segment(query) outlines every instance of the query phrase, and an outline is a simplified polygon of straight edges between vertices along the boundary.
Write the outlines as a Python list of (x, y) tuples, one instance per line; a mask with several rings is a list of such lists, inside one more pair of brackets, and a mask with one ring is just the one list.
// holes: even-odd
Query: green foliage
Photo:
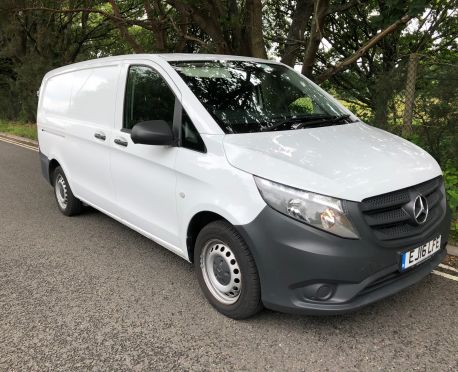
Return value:
[(81, 60), (98, 57), (102, 54), (100, 45), (106, 43), (113, 29), (112, 25), (104, 18), (97, 14), (86, 15), (80, 12), (60, 14), (46, 11), (24, 12), (18, 12), (16, 7), (24, 6), (52, 8), (57, 10), (72, 7), (84, 7), (87, 1), (55, 1), (51, 0), (35, 1), (14, 1), (6, 0), (0, 6), (0, 86), (2, 93), (0, 97), (0, 118), (6, 118), (12, 120), (35, 121), (37, 98), (36, 94), (45, 73), (54, 68)]
[(452, 213), (451, 234), (451, 238), (454, 242), (458, 242), (458, 169), (451, 166), (447, 166), (444, 171), (444, 175), (447, 197), (449, 206), (451, 209)]
[(444, 172), (444, 176), (446, 185), (446, 191), (448, 196), (449, 204), (450, 208), (456, 212), (458, 209), (458, 169), (451, 167), (447, 167)]
[(297, 99), (289, 105), (290, 109), (298, 114), (303, 114), (312, 113), (314, 110), (313, 103), (310, 97), (302, 97)]
[(420, 146), (424, 148), (433, 155), (443, 168), (448, 167), (458, 168), (458, 86), (456, 83), (458, 80), (458, 66), (448, 62), (446, 56), (443, 56), (440, 63), (436, 64), (426, 60), (422, 62), (419, 71), (419, 77), (417, 81), (417, 96), (415, 102), (415, 106), (413, 126), (413, 135), (411, 139)]

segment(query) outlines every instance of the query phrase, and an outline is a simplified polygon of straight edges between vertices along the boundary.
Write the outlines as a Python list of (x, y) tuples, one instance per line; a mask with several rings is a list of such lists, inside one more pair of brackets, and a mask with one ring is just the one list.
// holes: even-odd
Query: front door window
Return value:
[(159, 120), (166, 120), (172, 130), (173, 123), (175, 100), (175, 95), (160, 74), (151, 68), (144, 66), (131, 66), (128, 73), (124, 106), (124, 112), (123, 129), (131, 130), (137, 123), (148, 121)]

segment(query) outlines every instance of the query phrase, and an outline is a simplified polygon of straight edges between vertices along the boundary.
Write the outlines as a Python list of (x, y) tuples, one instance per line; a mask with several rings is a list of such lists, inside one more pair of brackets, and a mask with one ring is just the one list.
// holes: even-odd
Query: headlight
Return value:
[(343, 209), (341, 200), (319, 194), (303, 191), (261, 178), (254, 176), (256, 184), (263, 198), (268, 205), (280, 212), (297, 220), (315, 227), (346, 238), (358, 238), (356, 230), (346, 216)]

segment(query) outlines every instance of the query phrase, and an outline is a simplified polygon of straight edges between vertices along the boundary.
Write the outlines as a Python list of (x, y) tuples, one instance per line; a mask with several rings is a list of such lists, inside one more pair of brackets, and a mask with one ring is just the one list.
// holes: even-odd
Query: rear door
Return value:
[(182, 254), (177, 247), (179, 247), (175, 190), (177, 177), (174, 169), (177, 152), (177, 147), (133, 144), (130, 134), (132, 129), (137, 123), (152, 120), (165, 120), (173, 129), (178, 102), (179, 91), (164, 71), (150, 62), (140, 63), (126, 63), (123, 67), (123, 77), (120, 83), (124, 94), (122, 101), (118, 100), (118, 107), (122, 107), (122, 112), (117, 113), (118, 122), (114, 131), (111, 143), (112, 149), (111, 170), (113, 182), (116, 192), (116, 199), (123, 219), (131, 225), (177, 253)]
[(78, 70), (71, 73), (72, 81), (71, 97), (68, 114), (66, 118), (67, 131), (68, 135), (62, 150), (65, 154), (64, 158), (71, 178), (71, 184), (75, 195), (105, 211), (116, 214), (114, 191), (111, 181), (110, 166), (110, 142), (115, 122), (115, 107), (118, 84), (121, 68), (121, 62), (113, 64)]

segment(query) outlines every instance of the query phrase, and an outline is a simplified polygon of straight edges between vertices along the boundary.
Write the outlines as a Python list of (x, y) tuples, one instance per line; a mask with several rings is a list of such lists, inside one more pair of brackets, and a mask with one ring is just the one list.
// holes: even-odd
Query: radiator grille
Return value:
[[(438, 177), (431, 180), (408, 188), (369, 198), (362, 201), (360, 207), (365, 221), (369, 227), (380, 241), (387, 241), (392, 242), (421, 234), (435, 227), (440, 220), (444, 212), (445, 198), (442, 177)], [(412, 203), (418, 195), (423, 195), (428, 201), (429, 212), (426, 222), (420, 225), (413, 220), (409, 208), (412, 209)]]

